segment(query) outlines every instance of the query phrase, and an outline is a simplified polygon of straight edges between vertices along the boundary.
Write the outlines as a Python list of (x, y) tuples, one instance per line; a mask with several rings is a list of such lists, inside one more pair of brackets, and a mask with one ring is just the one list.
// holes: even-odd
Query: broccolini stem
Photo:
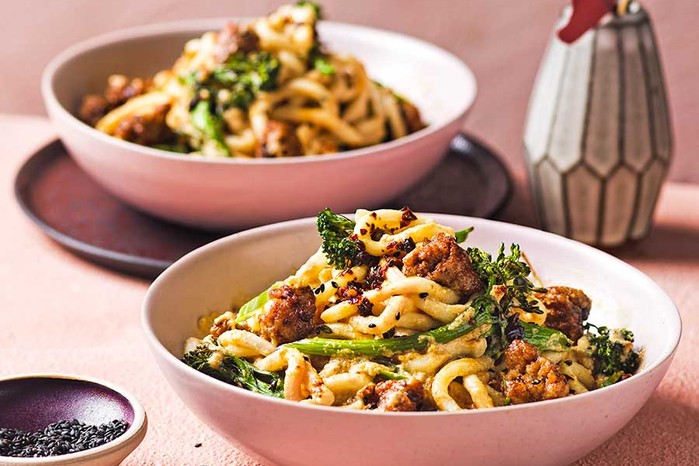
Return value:
[(541, 351), (564, 351), (570, 348), (571, 342), (563, 333), (557, 330), (541, 326), (520, 320), (519, 324), (523, 327), (523, 339), (529, 343), (535, 346)]
[(279, 285), (278, 281), (272, 285), (272, 286), (241, 306), (236, 317), (235, 322), (238, 323), (242, 322), (250, 318), (266, 304), (270, 300), (269, 291)]
[[(286, 346), (296, 349), (305, 354), (330, 356), (340, 353), (358, 354), (368, 356), (378, 356), (414, 350), (424, 350), (430, 342), (445, 343), (475, 331), (491, 323), (491, 316), (486, 312), (477, 312), (474, 320), (461, 320), (457, 319), (453, 322), (429, 331), (415, 334), (410, 336), (370, 340), (343, 340), (323, 338), (311, 338), (289, 343)], [(474, 338), (480, 337), (489, 331), (489, 328), (481, 330)]]
[(258, 393), (283, 398), (283, 378), (278, 374), (261, 370), (250, 363), (238, 357), (223, 354), (221, 361), (214, 366), (210, 361), (213, 351), (205, 346), (201, 346), (185, 354), (182, 360), (189, 366), (203, 373), (222, 381)]

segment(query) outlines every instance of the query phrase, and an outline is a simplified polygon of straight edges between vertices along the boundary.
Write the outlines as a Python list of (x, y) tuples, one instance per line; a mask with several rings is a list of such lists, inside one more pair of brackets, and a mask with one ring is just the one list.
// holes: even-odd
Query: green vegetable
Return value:
[(201, 346), (185, 354), (183, 360), (188, 366), (224, 382), (258, 393), (283, 398), (283, 378), (275, 373), (260, 370), (250, 363), (236, 356), (225, 355), (218, 367), (213, 367), (210, 362), (213, 351), (205, 346)]
[(407, 378), (406, 376), (400, 373), (387, 370), (380, 370), (377, 374), (384, 378), (390, 380), (403, 380)]
[(317, 56), (312, 59), (313, 68), (318, 71), (322, 74), (328, 76), (334, 75), (336, 73), (336, 69), (329, 61), (325, 56)]
[(316, 19), (319, 20), (323, 18), (321, 5), (315, 2), (306, 0), (300, 0), (296, 2), (296, 6), (310, 6), (314, 11)]
[[(529, 298), (533, 291), (545, 291), (534, 286), (528, 277), (531, 271), (528, 265), (522, 261), (520, 247), (516, 244), (510, 245), (510, 254), (505, 254), (504, 244), (502, 244), (494, 260), (489, 253), (477, 248), (468, 248), (467, 251), (474, 269), (481, 280), (486, 286), (484, 293), (473, 300), (473, 306), (488, 309), (493, 319), (493, 324), (488, 340), (487, 354), (497, 360), (512, 339), (521, 338), (521, 328), (518, 324), (518, 318), (514, 321), (509, 320), (512, 307), (518, 307), (527, 312), (541, 314), (537, 301)], [(490, 293), (496, 285), (502, 285), (503, 296), (498, 302)]]
[[(588, 354), (594, 359), (594, 365), (593, 374), (598, 375), (609, 376), (609, 378), (616, 377), (609, 384), (613, 383), (617, 380), (624, 374), (631, 374), (635, 373), (639, 366), (641, 361), (639, 354), (633, 350), (634, 337), (632, 332), (626, 329), (611, 330), (607, 327), (603, 326), (597, 327), (591, 324), (586, 325), (588, 331), (586, 334), (590, 343)], [(596, 333), (591, 332), (589, 328), (596, 328)]]
[(351, 237), (356, 222), (344, 216), (333, 213), (328, 207), (318, 214), (317, 219), (317, 228), (322, 240), (322, 250), (326, 257), (329, 263), (340, 269), (352, 267), (358, 263), (358, 257), (361, 251), (357, 243)]
[(469, 227), (469, 228), (455, 232), (455, 236), (456, 240), (457, 243), (461, 243), (465, 241), (468, 237), (470, 233), (474, 230), (474, 227)]
[(618, 382), (624, 374), (622, 371), (617, 371), (619, 372), (616, 372), (610, 376), (603, 379), (601, 383), (598, 384), (599, 388), (601, 388), (609, 386), (614, 384)]
[[(201, 86), (212, 92), (216, 92), (223, 109), (234, 107), (247, 109), (255, 99), (257, 94), (262, 91), (272, 91), (278, 86), (277, 80), (280, 68), (280, 64), (277, 58), (267, 52), (258, 52), (249, 54), (237, 53), (230, 56), (224, 64), (217, 68), (213, 72)], [(221, 94), (220, 90), (227, 90), (226, 94)]]
[(256, 313), (263, 308), (266, 303), (270, 300), (269, 291), (278, 286), (278, 282), (272, 285), (272, 286), (241, 306), (235, 319), (235, 323), (243, 322), (251, 317)]
[(523, 329), (523, 339), (536, 347), (541, 351), (564, 351), (570, 348), (572, 342), (560, 331), (527, 322), (521, 321), (519, 323)]
[(315, 43), (309, 52), (308, 61), (308, 66), (318, 71), (322, 74), (328, 76), (334, 75), (336, 72), (335, 68), (328, 59), (328, 55), (322, 50), (320, 42), (315, 37)]
[(165, 143), (155, 144), (150, 146), (157, 149), (162, 150), (179, 153), (188, 153), (192, 151), (185, 142), (176, 142), (172, 143)]
[(280, 65), (277, 58), (266, 52), (258, 52), (249, 54), (237, 53), (230, 56), (227, 61), (218, 67), (209, 75), (197, 72), (190, 73), (179, 77), (181, 83), (192, 90), (192, 108), (190, 115), (193, 126), (203, 135), (206, 140), (214, 141), (215, 146), (222, 155), (229, 156), (230, 152), (224, 138), (224, 127), (223, 114), (226, 109), (233, 107), (247, 109), (255, 99), (258, 92), (276, 89)]
[(215, 142), (217, 148), (221, 151), (223, 155), (231, 155), (223, 137), (223, 123), (222, 119), (211, 111), (211, 103), (207, 100), (201, 100), (194, 107), (190, 114), (192, 125), (206, 137)]
[(311, 355), (322, 355), (329, 356), (342, 353), (370, 356), (378, 356), (414, 350), (419, 351), (424, 350), (430, 342), (441, 343), (446, 343), (474, 331), (490, 322), (492, 317), (486, 312), (477, 312), (474, 320), (467, 320), (459, 318), (448, 324), (426, 332), (417, 333), (411, 336), (369, 340), (344, 340), (320, 338), (306, 339), (286, 344), (286, 346), (297, 349), (303, 353)]

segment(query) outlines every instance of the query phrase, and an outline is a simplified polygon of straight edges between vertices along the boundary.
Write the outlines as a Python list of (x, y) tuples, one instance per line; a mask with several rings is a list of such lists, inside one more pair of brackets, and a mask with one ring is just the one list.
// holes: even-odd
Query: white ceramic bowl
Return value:
[(313, 215), (328, 206), (337, 211), (349, 211), (361, 206), (376, 206), (393, 198), (416, 182), (441, 160), (451, 140), (459, 130), (476, 96), (476, 81), (465, 64), (451, 54), (423, 41), (395, 33), (346, 24), (323, 22), (319, 23), (319, 34), (330, 50), (354, 55), (364, 62), (370, 76), (393, 88), (416, 103), (430, 126), (399, 140), (329, 156), (310, 156), (281, 159), (224, 159), (185, 156), (129, 143), (103, 134), (83, 123), (74, 116), (84, 94), (101, 92), (110, 74), (121, 73), (131, 76), (147, 76), (172, 65), (187, 40), (223, 26), (226, 20), (196, 20), (141, 27), (105, 35), (74, 46), (59, 55), (47, 67), (42, 78), (42, 92), (47, 110), (61, 138), (77, 163), (98, 182), (117, 197), (136, 208), (171, 221), (208, 229), (233, 229)]
[(11, 376), (0, 379), (0, 427), (17, 428), (26, 431), (35, 431), (55, 422), (76, 419), (87, 424), (98, 425), (117, 419), (125, 419), (130, 425), (122, 435), (103, 445), (76, 453), (38, 458), (10, 457), (0, 456), (0, 466), (117, 466), (141, 443), (147, 431), (147, 416), (142, 406), (134, 396), (125, 390), (105, 381), (87, 377), (51, 373), (53, 374), (31, 374)]
[(439, 222), (459, 229), (476, 226), (467, 243), (495, 252), (501, 241), (519, 243), (545, 284), (560, 284), (580, 287), (592, 297), (594, 305), (590, 318), (592, 323), (627, 326), (635, 332), (637, 342), (645, 348), (645, 360), (638, 374), (615, 385), (585, 394), (525, 405), (450, 413), (378, 413), (309, 406), (258, 395), (226, 384), (193, 370), (181, 362), (183, 340), (195, 332), (197, 318), (210, 312), (226, 310), (263, 290), (271, 283), (291, 274), (320, 245), (313, 219), (287, 222), (246, 231), (217, 241), (188, 254), (164, 272), (149, 289), (143, 307), (143, 323), (150, 346), (167, 379), (189, 408), (204, 422), (240, 448), (257, 453), (280, 465), (342, 464), (355, 465), (415, 464), (426, 465), (564, 465), (581, 457), (613, 435), (638, 412), (665, 375), (680, 338), (681, 326), (678, 311), (664, 292), (644, 274), (612, 256), (577, 242), (533, 229), (493, 221), (446, 215), (432, 215)]

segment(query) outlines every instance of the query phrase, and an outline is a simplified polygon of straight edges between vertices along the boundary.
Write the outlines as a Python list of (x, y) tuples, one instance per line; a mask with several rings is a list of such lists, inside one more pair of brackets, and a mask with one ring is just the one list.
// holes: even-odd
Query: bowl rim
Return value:
[(540, 235), (543, 239), (568, 247), (574, 247), (614, 262), (642, 282), (665, 302), (670, 325), (674, 330), (674, 339), (651, 364), (640, 368), (634, 376), (610, 386), (588, 392), (567, 397), (524, 404), (453, 412), (389, 412), (344, 410), (337, 407), (305, 404), (255, 393), (239, 387), (231, 385), (202, 373), (186, 365), (176, 357), (161, 343), (151, 325), (154, 296), (161, 283), (206, 252), (218, 249), (224, 249), (234, 242), (261, 234), (273, 235), (278, 230), (307, 226), (315, 222), (315, 217), (309, 217), (262, 226), (229, 235), (214, 241), (190, 252), (179, 259), (152, 282), (147, 291), (143, 301), (141, 313), (141, 324), (150, 348), (156, 357), (169, 364), (177, 364), (179, 371), (190, 375), (202, 385), (211, 384), (234, 395), (247, 396), (259, 401), (264, 401), (293, 409), (307, 409), (336, 413), (340, 415), (398, 416), (471, 416), (533, 409), (543, 406), (552, 408), (561, 403), (583, 403), (587, 400), (622, 390), (629, 384), (642, 383), (644, 379), (667, 361), (671, 362), (681, 339), (682, 331), (682, 320), (676, 305), (668, 295), (654, 280), (638, 269), (606, 252), (577, 241), (535, 228), (504, 222), (458, 215), (416, 212), (416, 214), (430, 217), (441, 223), (447, 224), (452, 219), (467, 219), (476, 223), (505, 226), (526, 234)]
[(142, 40), (163, 35), (186, 32), (192, 32), (217, 28), (229, 21), (245, 21), (253, 18), (232, 16), (217, 18), (205, 18), (154, 23), (121, 29), (99, 35), (74, 44), (56, 55), (44, 68), (41, 78), (41, 90), (45, 107), (55, 109), (60, 117), (74, 129), (89, 137), (93, 137), (103, 142), (113, 144), (122, 149), (147, 156), (185, 163), (229, 164), (238, 165), (294, 165), (324, 161), (330, 162), (360, 157), (379, 152), (387, 152), (425, 138), (441, 131), (464, 118), (475, 102), (478, 92), (477, 82), (474, 74), (465, 62), (451, 52), (427, 41), (408, 35), (388, 30), (347, 23), (321, 20), (318, 27), (335, 29), (344, 34), (362, 34), (383, 36), (406, 41), (436, 54), (459, 70), (464, 88), (469, 90), (459, 110), (449, 113), (439, 121), (398, 139), (348, 151), (322, 155), (308, 155), (284, 158), (265, 158), (255, 159), (184, 154), (149, 147), (122, 140), (100, 132), (80, 120), (60, 103), (54, 91), (54, 83), (57, 72), (68, 62), (85, 53), (111, 45), (132, 40)]
[(0, 456), (0, 463), (6, 464), (31, 465), (71, 464), (75, 464), (80, 461), (92, 460), (112, 453), (116, 451), (129, 449), (129, 453), (136, 449), (144, 438), (148, 428), (148, 419), (144, 408), (131, 392), (117, 385), (99, 378), (70, 374), (50, 372), (34, 372), (1, 377), (0, 384), (11, 381), (43, 378), (82, 381), (92, 383), (109, 389), (123, 396), (134, 411), (134, 420), (123, 434), (115, 439), (101, 446), (73, 453), (37, 458), (31, 458), (4, 456)]

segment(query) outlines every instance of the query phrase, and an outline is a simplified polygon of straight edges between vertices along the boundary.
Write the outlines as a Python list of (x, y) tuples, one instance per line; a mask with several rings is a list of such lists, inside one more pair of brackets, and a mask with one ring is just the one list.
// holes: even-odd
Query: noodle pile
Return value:
[(581, 290), (562, 286), (542, 288), (531, 282), (530, 269), (515, 244), (507, 255), (502, 249), (495, 257), (477, 248), (463, 248), (457, 243), (465, 240), (470, 230), (458, 231), (405, 209), (397, 210), (357, 211), (354, 221), (326, 210), (318, 216), (318, 227), (324, 244), (295, 274), (275, 284), (242, 307), (201, 322), (206, 337), (187, 340), (184, 362), (217, 378), (254, 391), (299, 402), (356, 409), (377, 409), (387, 411), (456, 410), (487, 408), (559, 398), (600, 388), (631, 376), (640, 365), (641, 355), (633, 349), (633, 333), (623, 329), (614, 331), (585, 324), (592, 302)]
[(150, 80), (132, 79), (119, 75), (110, 76), (104, 96), (91, 95), (84, 98), (80, 113), (82, 119), (104, 133), (136, 143), (173, 151), (225, 157), (281, 157), (330, 153), (373, 145), (402, 137), (424, 127), (418, 109), (406, 99), (371, 79), (357, 58), (325, 51), (315, 28), (321, 9), (308, 1), (285, 5), (269, 15), (241, 25), (230, 24), (220, 31), (206, 33), (186, 43), (184, 50), (171, 69), (159, 72)]

